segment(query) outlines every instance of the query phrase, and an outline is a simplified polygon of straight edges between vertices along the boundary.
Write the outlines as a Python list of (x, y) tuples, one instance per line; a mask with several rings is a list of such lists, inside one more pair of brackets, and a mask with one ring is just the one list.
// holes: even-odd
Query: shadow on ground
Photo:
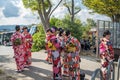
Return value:
[(96, 57), (90, 56), (85, 56), (81, 55), (81, 58), (84, 59), (94, 62), (96, 62), (100, 63), (100, 59)]
[(34, 80), (51, 80), (51, 74), (52, 72), (51, 71), (40, 68), (32, 66), (27, 70), (26, 70), (23, 72), (21, 73), (24, 75), (30, 77)]
[[(40, 68), (32, 66), (28, 69), (30, 70), (23, 71), (25, 72), (21, 73), (32, 78), (35, 80), (52, 80), (52, 72), (51, 71)], [(69, 80), (69, 78), (67, 77), (63, 77), (63, 80)]]
[(38, 62), (49, 63), (45, 60), (32, 58), (32, 62)]
[(12, 61), (12, 57), (11, 59), (8, 55), (0, 55), (0, 61), (1, 63), (10, 62)]
[[(81, 69), (81, 72), (84, 73), (86, 74), (84, 75), (88, 75), (92, 77), (92, 75), (94, 72), (95, 71), (85, 70)], [(98, 74), (97, 74), (96, 78), (100, 78)], [(87, 79), (85, 80), (89, 80), (91, 79)]]

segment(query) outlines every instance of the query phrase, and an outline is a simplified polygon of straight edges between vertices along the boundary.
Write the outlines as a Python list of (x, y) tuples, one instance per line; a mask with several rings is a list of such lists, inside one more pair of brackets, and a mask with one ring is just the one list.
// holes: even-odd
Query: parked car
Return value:
[(12, 44), (10, 40), (11, 36), (14, 32), (13, 31), (11, 32), (4, 32), (0, 34), (0, 44), (3, 45), (7, 46), (11, 46)]
[(29, 31), (29, 32), (32, 36), (37, 30), (37, 26), (32, 26)]

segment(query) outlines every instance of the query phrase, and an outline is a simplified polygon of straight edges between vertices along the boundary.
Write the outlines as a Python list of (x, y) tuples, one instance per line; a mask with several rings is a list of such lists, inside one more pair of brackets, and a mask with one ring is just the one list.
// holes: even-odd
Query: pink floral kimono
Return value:
[(100, 52), (101, 64), (102, 68), (101, 69), (103, 74), (104, 80), (106, 80), (107, 66), (108, 68), (109, 62), (111, 62), (114, 58), (114, 51), (112, 45), (112, 43), (108, 40), (106, 38), (102, 38), (101, 41), (99, 48), (100, 48)]
[(27, 34), (23, 34), (25, 39), (25, 49), (26, 49), (25, 62), (26, 62), (25, 67), (29, 67), (31, 64), (32, 63), (31, 58), (31, 53), (32, 41), (32, 37), (28, 32)]
[(59, 48), (60, 50), (60, 43), (55, 35), (51, 37), (50, 40), (51, 45), (49, 45), (49, 46), (51, 53), (52, 60), (53, 66), (53, 80), (62, 80), (61, 71), (61, 63), (60, 52)]
[(63, 63), (64, 63), (63, 66), (63, 74), (68, 75), (70, 78), (70, 80), (80, 80), (80, 54), (79, 56), (80, 50), (80, 43), (76, 38), (70, 37), (65, 40), (66, 44), (67, 46), (68, 44), (68, 48), (71, 43), (74, 45), (75, 49), (75, 51), (71, 51), (73, 50), (65, 52), (67, 54), (64, 56)]
[[(25, 40), (21, 33), (17, 32), (15, 32), (11, 37), (12, 45), (13, 43), (14, 55), (14, 56), (16, 63), (18, 72), (19, 71), (23, 70), (25, 65), (25, 61), (24, 57), (26, 52), (25, 51), (24, 40)], [(18, 39), (20, 41), (16, 42), (16, 46), (15, 43), (15, 41)]]

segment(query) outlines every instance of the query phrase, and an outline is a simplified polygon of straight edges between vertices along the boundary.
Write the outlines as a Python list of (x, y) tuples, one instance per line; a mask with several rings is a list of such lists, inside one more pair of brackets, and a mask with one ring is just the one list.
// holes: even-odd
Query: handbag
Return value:
[(22, 43), (21, 39), (20, 38), (16, 38), (13, 42), (13, 45), (16, 46), (23, 44)]
[(80, 72), (80, 80), (85, 80), (85, 73), (81, 71)]

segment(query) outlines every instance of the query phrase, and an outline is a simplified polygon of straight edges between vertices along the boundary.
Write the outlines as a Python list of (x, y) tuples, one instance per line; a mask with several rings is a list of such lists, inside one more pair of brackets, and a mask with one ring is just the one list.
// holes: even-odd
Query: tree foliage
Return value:
[(82, 24), (82, 29), (83, 33), (82, 34), (82, 38), (86, 38), (90, 37), (90, 33), (89, 35), (90, 31), (90, 29), (95, 28), (97, 26), (95, 21), (92, 19), (88, 18), (86, 23)]
[(67, 9), (71, 18), (70, 17), (72, 24), (74, 21), (75, 15), (80, 12), (81, 9), (80, 6), (76, 5), (75, 0), (65, 0), (64, 3), (64, 5)]
[(82, 24), (80, 20), (76, 18), (74, 19), (74, 23), (71, 23), (70, 16), (68, 15), (66, 15), (64, 19), (61, 21), (63, 22), (62, 27), (66, 30), (70, 30), (72, 35), (73, 36), (80, 40), (81, 37), (83, 32), (82, 29)]
[(50, 20), (50, 26), (55, 26), (59, 28), (60, 26), (61, 28), (63, 24), (62, 19), (57, 19), (59, 18), (52, 17)]
[(88, 7), (88, 8), (93, 10), (93, 11), (98, 13), (101, 14), (105, 15), (109, 17), (114, 21), (120, 21), (120, 0), (83, 0), (84, 5)]
[(37, 29), (38, 32), (33, 35), (33, 42), (32, 51), (38, 51), (44, 48), (45, 48), (45, 33), (43, 29), (42, 25), (39, 24), (37, 27), (38, 31)]
[(91, 27), (92, 29), (92, 27), (96, 27), (97, 26), (96, 22), (92, 19), (88, 18), (87, 21), (87, 25)]
[(57, 5), (54, 7), (53, 6), (55, 5), (52, 4), (52, 0), (22, 0), (25, 7), (28, 8), (32, 9), (33, 11), (37, 11), (41, 20), (42, 23), (45, 31), (48, 30), (46, 29), (50, 27), (50, 25), (49, 20), (52, 14), (60, 4), (62, 1), (63, 0), (59, 0)]
[(82, 24), (80, 20), (76, 18), (75, 17), (74, 23), (71, 23), (71, 19), (69, 18), (72, 18), (68, 15), (66, 15), (65, 18), (61, 19), (53, 18), (52, 17), (50, 21), (52, 26), (53, 25), (54, 25), (60, 28), (60, 27), (64, 29), (65, 30), (70, 30), (72, 34), (72, 36), (73, 36), (79, 39), (81, 38), (83, 32), (82, 29)]
[[(67, 15), (64, 17), (66, 18), (60, 19), (53, 17), (50, 19), (50, 24), (51, 26), (55, 26), (59, 28), (61, 27), (62, 28), (65, 30), (70, 30), (72, 35), (73, 36), (77, 38), (79, 40), (84, 37), (89, 37), (88, 34), (89, 30), (91, 29), (92, 25), (91, 25), (93, 20), (89, 19), (88, 19), (87, 23), (83, 25), (79, 19), (75, 18), (75, 19), (74, 23), (71, 23), (70, 17), (71, 16)], [(38, 25), (38, 32), (33, 35), (33, 42), (32, 51), (38, 51), (45, 48), (45, 33), (43, 29), (42, 25)]]

